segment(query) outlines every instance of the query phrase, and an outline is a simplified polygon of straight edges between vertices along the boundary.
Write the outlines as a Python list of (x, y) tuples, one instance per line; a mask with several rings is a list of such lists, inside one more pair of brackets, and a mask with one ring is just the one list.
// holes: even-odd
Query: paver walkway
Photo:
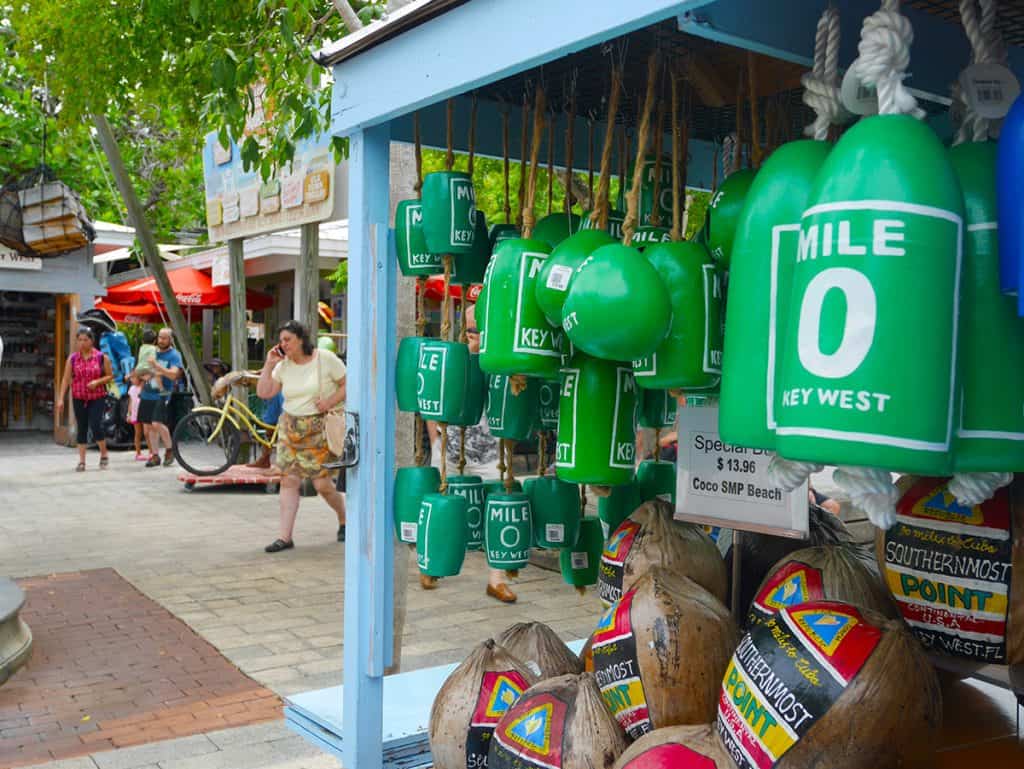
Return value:
[[(297, 549), (270, 557), (261, 548), (276, 536), (277, 498), (261, 491), (219, 489), (184, 493), (175, 469), (145, 468), (126, 453), (114, 454), (108, 472), (95, 470), (99, 456), (90, 452), (88, 472), (74, 474), (75, 454), (45, 439), (0, 434), (0, 572), (22, 578), (109, 568), (186, 623), (252, 679), (281, 695), (342, 683), (342, 638), (343, 546), (335, 542), (336, 521), (320, 499), (303, 499), (296, 531)], [(533, 568), (523, 570), (515, 588), (521, 599), (515, 606), (502, 605), (485, 596), (486, 566), (481, 554), (470, 554), (460, 576), (444, 580), (436, 591), (421, 591), (411, 558), (408, 618), (403, 639), (403, 670), (460, 660), (474, 645), (512, 623), (529, 619), (546, 621), (567, 640), (588, 636), (601, 609), (594, 591), (581, 598), (557, 574)], [(295, 769), (337, 766), (334, 759), (321, 755), (278, 722), (255, 731), (233, 730), (111, 751), (66, 764), (51, 764), (49, 769), (153, 769), (250, 769), (267, 766)], [(19, 681), (20, 672), (0, 692), (0, 708), (7, 702), (7, 689)]]

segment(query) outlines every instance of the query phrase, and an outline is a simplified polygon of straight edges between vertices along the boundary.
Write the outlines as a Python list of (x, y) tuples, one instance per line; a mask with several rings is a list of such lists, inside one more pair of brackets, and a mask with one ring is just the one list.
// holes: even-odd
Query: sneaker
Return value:
[(175, 463), (175, 459), (173, 453), (169, 450), (165, 452), (165, 456), (163, 462), (163, 467), (172, 467)]
[(147, 467), (155, 467), (161, 465), (161, 461), (158, 455), (151, 455), (145, 465)]
[(135, 461), (143, 461), (141, 462), (147, 461), (147, 457), (141, 452), (138, 452), (135, 456)]

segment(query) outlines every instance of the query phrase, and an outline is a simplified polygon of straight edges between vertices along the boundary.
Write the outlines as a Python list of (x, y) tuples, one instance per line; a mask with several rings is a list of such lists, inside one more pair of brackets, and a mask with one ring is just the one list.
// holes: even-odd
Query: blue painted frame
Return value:
[(394, 361), (396, 356), (396, 263), (388, 251), (390, 123), (384, 123), (350, 135), (349, 265), (350, 271), (348, 318), (349, 341), (348, 408), (360, 414), (360, 464), (347, 472), (350, 520), (345, 551), (344, 652), (345, 681), (343, 714), (345, 766), (366, 769), (381, 766), (383, 675), (392, 658), (393, 544), (389, 511), (392, 505), (395, 447)]

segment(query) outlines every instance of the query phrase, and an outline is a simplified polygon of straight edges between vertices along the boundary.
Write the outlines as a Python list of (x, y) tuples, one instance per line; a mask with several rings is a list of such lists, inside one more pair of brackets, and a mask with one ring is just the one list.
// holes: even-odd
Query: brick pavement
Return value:
[[(342, 683), (342, 639), (343, 547), (334, 541), (336, 521), (320, 499), (302, 499), (296, 531), (297, 549), (270, 557), (261, 551), (276, 533), (277, 499), (261, 490), (216, 489), (184, 493), (175, 469), (145, 468), (128, 454), (114, 454), (108, 472), (95, 471), (98, 456), (90, 452), (88, 472), (76, 475), (74, 452), (51, 444), (43, 437), (29, 439), (0, 433), (0, 569), (15, 578), (109, 567), (188, 625), (251, 678), (281, 696)], [(520, 603), (506, 607), (483, 595), (487, 568), (481, 554), (470, 554), (460, 576), (444, 580), (436, 591), (424, 592), (418, 587), (414, 559), (409, 560), (409, 608), (403, 643), (403, 670), (460, 660), (475, 644), (511, 623), (531, 618), (546, 621), (567, 640), (588, 636), (600, 608), (593, 592), (582, 598), (563, 584), (559, 575), (534, 568), (524, 569), (516, 585)], [(95, 754), (85, 769), (154, 769), (216, 769), (223, 750), (215, 740), (204, 743), (189, 736), (190, 743), (172, 740)], [(279, 721), (276, 736), (233, 745), (230, 769), (276, 766), (298, 769), (338, 766), (291, 736)], [(202, 746), (195, 759), (179, 756), (182, 744)], [(284, 748), (266, 746), (285, 742), (300, 764), (285, 764)], [(113, 766), (108, 762), (123, 755), (125, 763)], [(53, 764), (48, 769), (81, 769)]]

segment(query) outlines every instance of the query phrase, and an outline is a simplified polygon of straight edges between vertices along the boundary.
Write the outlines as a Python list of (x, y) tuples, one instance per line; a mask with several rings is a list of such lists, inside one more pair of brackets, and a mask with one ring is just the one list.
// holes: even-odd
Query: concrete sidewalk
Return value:
[[(215, 489), (186, 493), (176, 479), (180, 468), (146, 468), (128, 453), (113, 454), (109, 471), (97, 470), (98, 454), (90, 452), (86, 474), (74, 473), (75, 454), (42, 438), (0, 434), (0, 570), (14, 578), (110, 567), (195, 630), (243, 672), (281, 696), (341, 683), (344, 547), (335, 541), (336, 520), (321, 499), (303, 498), (296, 530), (296, 549), (269, 556), (261, 548), (276, 536), (277, 498), (261, 490)], [(468, 556), (462, 575), (442, 581), (437, 591), (421, 591), (411, 558), (408, 615), (403, 642), (403, 670), (460, 660), (475, 644), (512, 623), (529, 619), (546, 621), (567, 640), (588, 636), (601, 609), (594, 591), (581, 598), (554, 573), (528, 567), (515, 585), (520, 603), (507, 607), (485, 596), (486, 564), (479, 553)], [(98, 753), (86, 758), (48, 764), (51, 769), (131, 769), (157, 766), (167, 769), (285, 767), (293, 769), (335, 766), (335, 762), (288, 733), (280, 722)]]

